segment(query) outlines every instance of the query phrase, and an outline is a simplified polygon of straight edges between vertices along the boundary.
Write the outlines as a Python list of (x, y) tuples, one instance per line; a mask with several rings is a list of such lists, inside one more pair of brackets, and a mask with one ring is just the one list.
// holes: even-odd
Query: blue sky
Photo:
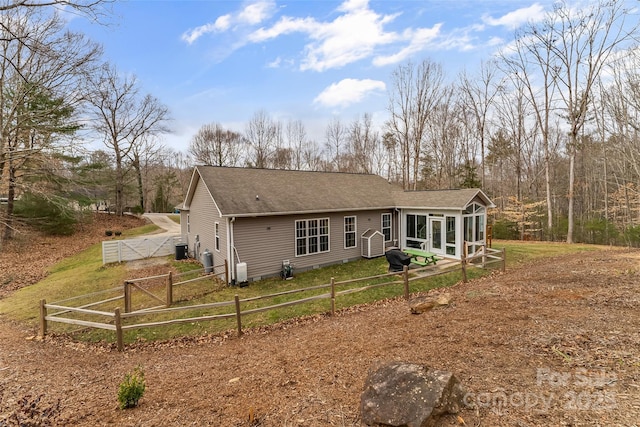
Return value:
[(385, 121), (392, 72), (400, 65), (429, 58), (443, 65), (449, 78), (454, 79), (463, 68), (473, 75), (482, 60), (488, 60), (500, 44), (512, 41), (515, 29), (528, 21), (540, 19), (552, 2), (545, 0), (533, 1), (513, 0), (311, 1), (305, 0), (289, 1), (269, 0), (223, 1), (132, 0), (115, 3), (110, 26), (93, 24), (81, 19), (71, 20), (70, 28), (83, 32), (104, 46), (106, 59), (117, 66), (120, 72), (136, 74), (144, 93), (150, 93), (168, 106), (171, 112), (173, 133), (164, 137), (163, 144), (185, 152), (191, 138), (203, 124), (218, 122), (228, 129), (243, 132), (246, 124), (257, 111), (263, 110), (284, 124), (289, 120), (301, 120), (305, 125), (309, 137), (323, 144), (325, 128), (334, 115), (346, 124), (368, 112), (379, 125)]

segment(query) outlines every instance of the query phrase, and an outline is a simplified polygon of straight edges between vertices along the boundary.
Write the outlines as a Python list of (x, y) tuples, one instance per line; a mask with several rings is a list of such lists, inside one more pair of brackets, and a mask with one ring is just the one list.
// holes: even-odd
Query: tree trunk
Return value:
[(134, 155), (133, 167), (135, 171), (136, 175), (138, 189), (139, 205), (142, 213), (146, 212), (145, 205), (145, 201), (143, 184), (142, 173), (140, 163), (140, 156), (138, 152), (135, 152)]
[(11, 162), (9, 162), (8, 172), (9, 176), (8, 184), (7, 201), (6, 216), (4, 234), (3, 238), (5, 241), (13, 238), (14, 234), (13, 224), (14, 218), (15, 194), (16, 179), (15, 174), (16, 170), (11, 164)]
[(547, 228), (548, 240), (552, 241), (554, 240), (553, 225), (553, 213), (552, 196), (550, 178), (550, 170), (549, 159), (548, 146), (549, 145), (545, 144), (545, 184), (546, 190), (547, 212)]
[(122, 216), (124, 212), (124, 203), (123, 199), (124, 195), (124, 172), (122, 167), (121, 160), (117, 159), (116, 164), (116, 171), (115, 194), (115, 212), (117, 216)]
[(567, 242), (568, 244), (574, 243), (573, 235), (574, 227), (574, 200), (575, 162), (575, 138), (572, 138), (571, 145), (572, 143), (572, 148), (570, 149), (569, 162), (569, 177), (568, 200), (568, 215)]

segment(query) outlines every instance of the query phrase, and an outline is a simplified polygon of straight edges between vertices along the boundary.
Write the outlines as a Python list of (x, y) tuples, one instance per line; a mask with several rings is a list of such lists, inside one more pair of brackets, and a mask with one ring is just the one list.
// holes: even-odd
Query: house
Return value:
[[(184, 202), (180, 209), (182, 234), (190, 256), (200, 260), (205, 250), (213, 254), (213, 266), (221, 266), (227, 260), (233, 282), (253, 281), (280, 274), (284, 263), (291, 263), (299, 271), (354, 260), (367, 255), (368, 248), (377, 246), (375, 238), (386, 247), (395, 246), (421, 248), (445, 257), (460, 259), (466, 246), (473, 251), (485, 244), (487, 208), (494, 205), (480, 189), (425, 191), (406, 191), (376, 175), (341, 173), (197, 166), (194, 170)], [(216, 273), (222, 272), (222, 267), (216, 267)]]

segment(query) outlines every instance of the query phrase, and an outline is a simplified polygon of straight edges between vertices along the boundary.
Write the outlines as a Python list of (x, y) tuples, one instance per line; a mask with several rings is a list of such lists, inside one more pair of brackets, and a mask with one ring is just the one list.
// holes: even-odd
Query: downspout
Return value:
[(233, 224), (234, 224), (236, 218), (234, 216), (229, 220), (228, 218), (227, 237), (227, 243), (228, 241), (227, 250), (227, 258), (231, 265), (229, 265), (230, 278), (230, 282), (234, 283), (236, 276), (234, 250), (235, 249), (233, 236), (234, 236)]
[(401, 210), (398, 208), (394, 208), (395, 217), (396, 221), (396, 235), (397, 247), (401, 249), (401, 233), (402, 229), (401, 218)]

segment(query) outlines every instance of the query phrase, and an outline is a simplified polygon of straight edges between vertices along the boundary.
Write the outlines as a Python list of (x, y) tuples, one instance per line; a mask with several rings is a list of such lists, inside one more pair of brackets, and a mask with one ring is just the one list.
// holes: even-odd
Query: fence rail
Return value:
[[(330, 299), (331, 303), (330, 315), (335, 315), (335, 307), (336, 297), (342, 296), (384, 286), (402, 285), (405, 299), (410, 297), (410, 282), (462, 270), (463, 281), (467, 282), (467, 268), (472, 267), (483, 267), (499, 263), (503, 272), (505, 268), (506, 256), (505, 250), (485, 249), (463, 259), (459, 262), (453, 262), (443, 266), (430, 266), (409, 270), (414, 274), (411, 278), (407, 266), (402, 273), (390, 273), (362, 278), (350, 279), (338, 282), (331, 278), (331, 283), (241, 299), (236, 294), (233, 301), (226, 301), (193, 305), (182, 307), (169, 307), (174, 302), (167, 298), (167, 307), (131, 311), (130, 294), (131, 288), (144, 280), (138, 279), (125, 281), (123, 295), (79, 307), (64, 306), (59, 303), (47, 304), (45, 300), (40, 300), (40, 335), (44, 336), (47, 332), (48, 322), (56, 322), (115, 331), (118, 351), (124, 351), (123, 332), (129, 330), (156, 327), (175, 324), (236, 318), (238, 336), (242, 334), (242, 316), (274, 310), (324, 299)], [(204, 315), (185, 318), (178, 318), (153, 322), (128, 323), (133, 319), (156, 314), (168, 314), (182, 312), (192, 312), (197, 310), (218, 309), (227, 306), (234, 306), (234, 312)], [(328, 288), (327, 292), (281, 303), (273, 304), (263, 307), (242, 309), (243, 305), (260, 300), (273, 298)], [(120, 313), (120, 307), (111, 312), (89, 309), (87, 307), (122, 298), (125, 298), (125, 313)], [(336, 287), (361, 282), (366, 282), (396, 275), (401, 274), (401, 279), (377, 284), (367, 284), (361, 287), (336, 291)], [(99, 322), (65, 317), (61, 314), (74, 313), (102, 317), (105, 321)], [(190, 279), (172, 284), (172, 274), (167, 275), (155, 276), (151, 279), (167, 279), (167, 289), (171, 289), (175, 286), (193, 282), (197, 279)], [(52, 313), (48, 310), (60, 310)], [(171, 291), (167, 290), (168, 297)]]

